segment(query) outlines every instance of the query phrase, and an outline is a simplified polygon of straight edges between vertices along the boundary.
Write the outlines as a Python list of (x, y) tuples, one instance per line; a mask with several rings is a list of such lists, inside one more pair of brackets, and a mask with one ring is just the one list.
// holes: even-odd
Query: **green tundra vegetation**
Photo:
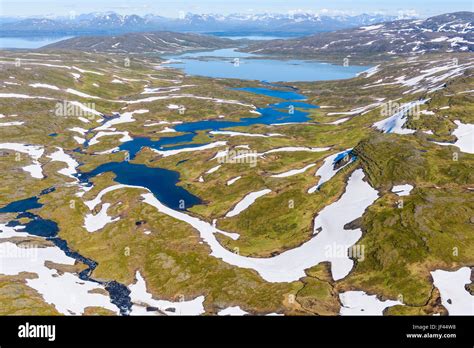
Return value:
[[(107, 115), (144, 109), (149, 111), (134, 114), (132, 122), (112, 125), (116, 132), (127, 132), (132, 137), (147, 137), (153, 140), (179, 134), (165, 132), (173, 123), (215, 119), (235, 121), (243, 117), (259, 117), (252, 110), (281, 100), (236, 90), (235, 87), (258, 87), (260, 82), (188, 76), (177, 70), (156, 67), (163, 61), (155, 56), (133, 56), (129, 67), (124, 65), (125, 55), (51, 51), (42, 57), (23, 51), (11, 52), (3, 51), (1, 75), (2, 94), (19, 94), (46, 98), (0, 98), (2, 122), (21, 121), (25, 124), (0, 127), (0, 143), (40, 144), (46, 152), (38, 159), (45, 177), (38, 180), (22, 169), (33, 162), (28, 155), (0, 148), (0, 208), (11, 202), (39, 195), (45, 188), (56, 187), (55, 191), (39, 197), (42, 207), (31, 211), (58, 224), (60, 238), (65, 239), (71, 249), (99, 263), (92, 275), (94, 279), (134, 284), (138, 270), (154, 298), (175, 301), (183, 297), (187, 300), (203, 295), (206, 314), (212, 315), (227, 307), (237, 306), (251, 314), (338, 315), (341, 306), (338, 294), (350, 290), (361, 290), (385, 300), (402, 298), (405, 305), (387, 308), (386, 315), (410, 315), (447, 314), (430, 274), (435, 269), (453, 270), (474, 264), (473, 203), (472, 197), (474, 156), (454, 146), (441, 146), (435, 142), (455, 142), (456, 121), (474, 124), (474, 95), (466, 92), (474, 88), (473, 66), (447, 81), (445, 88), (430, 92), (398, 83), (376, 85), (382, 80), (392, 81), (403, 74), (407, 80), (421, 74), (435, 62), (442, 65), (456, 57), (460, 65), (472, 63), (472, 57), (463, 53), (425, 55), (415, 61), (401, 58), (380, 64), (378, 73), (372, 76), (361, 75), (348, 80), (291, 84), (312, 103), (323, 107), (309, 110), (310, 121), (302, 124), (260, 125), (228, 129), (236, 132), (274, 135), (265, 137), (233, 136), (199, 131), (192, 143), (197, 144), (225, 141), (225, 146), (164, 157), (144, 146), (131, 162), (176, 171), (180, 176), (179, 185), (203, 201), (186, 212), (211, 224), (215, 219), (217, 228), (241, 235), (237, 241), (218, 233), (218, 241), (226, 248), (245, 256), (270, 257), (297, 247), (313, 236), (313, 220), (323, 208), (337, 201), (345, 191), (349, 176), (360, 167), (370, 185), (378, 191), (379, 197), (355, 223), (364, 233), (358, 243), (365, 246), (365, 260), (357, 261), (347, 277), (334, 282), (327, 262), (306, 270), (306, 276), (292, 283), (274, 283), (266, 281), (255, 271), (231, 265), (211, 255), (210, 248), (190, 225), (162, 213), (142, 201), (143, 189), (127, 188), (107, 193), (101, 203), (111, 203), (107, 215), (120, 219), (91, 234), (84, 226), (84, 217), (91, 212), (84, 202), (94, 199), (103, 189), (117, 184), (113, 173), (105, 173), (92, 179), (93, 188), (80, 198), (75, 180), (57, 172), (66, 167), (65, 163), (51, 160), (48, 156), (60, 147), (79, 163), (78, 171), (87, 172), (105, 163), (123, 161), (125, 152), (100, 153), (118, 147), (123, 134), (100, 137), (98, 144), (82, 147), (74, 136), (90, 141), (104, 121), (100, 115), (86, 116), (86, 122), (77, 117), (54, 115), (58, 101), (79, 101)], [(0, 314), (59, 315), (54, 306), (43, 301), (40, 294), (26, 285), (25, 279), (35, 274), (23, 273), (15, 276), (0, 275)], [(428, 98), (418, 114), (408, 116), (405, 124), (414, 134), (384, 134), (372, 125), (387, 117), (380, 111), (389, 100), (400, 104)], [(315, 175), (325, 157), (351, 148), (357, 159), (342, 169), (315, 193), (307, 193), (319, 180)], [(243, 144), (260, 155), (255, 163), (219, 163), (214, 157), (218, 151), (239, 149)], [(272, 190), (237, 216), (224, 216), (248, 194), (263, 189)], [(295, 147), (329, 148), (320, 152), (266, 152), (274, 148)], [(399, 197), (391, 191), (393, 185), (409, 184), (414, 187), (408, 196)], [(49, 268), (76, 274), (85, 267), (49, 264)], [(279, 178), (274, 175), (312, 165), (302, 174)], [(91, 307), (84, 313), (90, 315), (110, 315), (107, 309)], [(5, 223), (15, 218), (16, 214), (0, 214), (0, 222)], [(184, 106), (187, 110), (182, 114), (169, 104)], [(69, 129), (75, 127), (90, 131), (82, 135)], [(58, 89), (30, 86), (38, 83), (50, 85)], [(136, 101), (161, 96), (169, 97), (150, 101)], [(231, 185), (226, 183), (237, 176), (242, 178)], [(211, 173), (206, 172), (220, 164), (221, 168)], [(14, 63), (16, 58), (22, 59), (19, 68)], [(159, 93), (145, 93), (160, 87)], [(370, 106), (359, 112), (353, 110)]]

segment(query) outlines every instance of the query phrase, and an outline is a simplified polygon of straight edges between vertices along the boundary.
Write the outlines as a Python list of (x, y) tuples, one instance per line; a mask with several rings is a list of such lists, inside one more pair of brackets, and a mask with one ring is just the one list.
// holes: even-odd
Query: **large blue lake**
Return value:
[(203, 76), (215, 78), (232, 78), (276, 82), (315, 81), (334, 80), (352, 78), (358, 73), (371, 68), (368, 66), (346, 66), (314, 61), (298, 60), (293, 59), (291, 60), (275, 59), (247, 53), (239, 52), (234, 49), (222, 49), (218, 50), (206, 52), (186, 53), (181, 55), (165, 56), (172, 61), (168, 65), (174, 68), (182, 69), (186, 73), (192, 75)]

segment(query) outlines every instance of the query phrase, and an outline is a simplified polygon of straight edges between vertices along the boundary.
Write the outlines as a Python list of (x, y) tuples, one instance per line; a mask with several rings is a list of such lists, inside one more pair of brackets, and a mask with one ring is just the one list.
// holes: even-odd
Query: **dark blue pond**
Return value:
[[(164, 137), (157, 140), (152, 140), (149, 138), (143, 137), (139, 137), (135, 138), (131, 141), (123, 143), (119, 146), (119, 150), (124, 151), (129, 151), (130, 159), (134, 159), (136, 155), (141, 149), (143, 147), (147, 147), (158, 150), (171, 150), (179, 148), (186, 147), (200, 146), (202, 144), (189, 144), (193, 139), (197, 135), (194, 133), (190, 133), (171, 137)], [(177, 144), (183, 144), (181, 145), (175, 145)]]
[(32, 197), (25, 199), (12, 202), (5, 206), (0, 209), (0, 213), (14, 213), (25, 212), (29, 210), (40, 208), (43, 206), (39, 201), (39, 196), (47, 194), (52, 192), (56, 189), (53, 187), (44, 190), (37, 196)]
[(29, 212), (24, 212), (17, 215), (16, 219), (24, 218), (28, 218), (31, 220), (24, 224), (25, 228), (22, 231), (26, 232), (32, 235), (44, 237), (53, 237), (57, 235), (59, 231), (59, 228), (56, 222), (52, 221), (53, 220), (44, 219), (37, 215)]
[(9, 203), (9, 204), (1, 208), (0, 209), (0, 213), (17, 213), (21, 212), (42, 207), (42, 205), (39, 201), (39, 197), (32, 197), (25, 199), (21, 200)]
[(86, 182), (91, 178), (102, 173), (111, 172), (116, 175), (115, 181), (121, 184), (128, 185), (142, 186), (148, 188), (162, 203), (171, 208), (177, 210), (185, 210), (202, 202), (199, 198), (193, 195), (183, 188), (176, 185), (179, 181), (179, 173), (161, 168), (151, 168), (141, 164), (136, 164), (125, 161), (121, 162), (116, 162), (106, 163), (87, 173), (83, 173), (80, 177), (81, 181)]

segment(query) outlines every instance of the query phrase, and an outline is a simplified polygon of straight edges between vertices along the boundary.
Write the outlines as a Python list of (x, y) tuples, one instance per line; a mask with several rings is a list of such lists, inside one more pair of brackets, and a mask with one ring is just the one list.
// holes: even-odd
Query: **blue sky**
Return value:
[(474, 0), (323, 0), (200, 0), (130, 0), (126, 1), (118, 0), (0, 0), (0, 16), (32, 16), (39, 15), (58, 16), (67, 15), (72, 11), (79, 14), (84, 13), (112, 11), (123, 14), (137, 14), (141, 15), (151, 13), (169, 17), (178, 17), (180, 12), (205, 13), (261, 13), (265, 12), (282, 13), (299, 10), (333, 14), (338, 13), (355, 14), (380, 12), (388, 14), (396, 14), (401, 11), (405, 13), (413, 13), (421, 17), (426, 17), (447, 12), (464, 11), (473, 11)]

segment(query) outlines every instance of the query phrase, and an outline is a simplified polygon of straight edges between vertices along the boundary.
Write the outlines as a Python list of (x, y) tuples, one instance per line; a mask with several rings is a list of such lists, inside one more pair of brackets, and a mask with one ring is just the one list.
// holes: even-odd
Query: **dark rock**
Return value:
[(344, 225), (344, 229), (347, 230), (354, 230), (360, 228), (361, 228), (362, 224), (362, 218), (360, 217)]

